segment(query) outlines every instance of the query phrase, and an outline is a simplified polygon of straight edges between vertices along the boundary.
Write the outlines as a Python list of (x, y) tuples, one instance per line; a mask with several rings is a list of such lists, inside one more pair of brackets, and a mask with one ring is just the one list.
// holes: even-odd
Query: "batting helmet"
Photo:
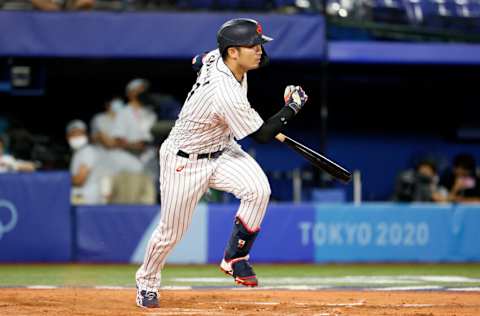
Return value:
[(233, 19), (228, 21), (221, 26), (217, 34), (217, 42), (220, 53), (223, 56), (228, 47), (243, 46), (262, 45), (263, 53), (266, 63), (266, 54), (263, 48), (263, 44), (270, 42), (273, 38), (263, 35), (262, 25), (253, 19), (239, 18), (237, 19)]

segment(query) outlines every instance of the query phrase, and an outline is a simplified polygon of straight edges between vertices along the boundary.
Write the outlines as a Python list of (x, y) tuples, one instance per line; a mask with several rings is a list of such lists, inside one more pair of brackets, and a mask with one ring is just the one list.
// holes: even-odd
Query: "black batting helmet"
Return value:
[(263, 55), (267, 57), (263, 48), (263, 44), (270, 42), (273, 38), (263, 35), (262, 25), (253, 19), (241, 18), (233, 19), (228, 21), (221, 26), (217, 34), (217, 42), (220, 53), (223, 56), (228, 47), (239, 46), (243, 46), (262, 45)]

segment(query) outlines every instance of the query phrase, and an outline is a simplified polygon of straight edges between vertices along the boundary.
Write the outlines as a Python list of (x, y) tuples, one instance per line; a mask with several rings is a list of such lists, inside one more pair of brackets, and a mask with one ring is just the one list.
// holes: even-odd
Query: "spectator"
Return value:
[(120, 112), (124, 106), (123, 102), (119, 97), (115, 97), (110, 99), (105, 102), (105, 111), (94, 115), (94, 116), (91, 122), (91, 137), (92, 143), (100, 145), (106, 148), (115, 148), (115, 140), (113, 136), (112, 137), (112, 132), (116, 117), (118, 112)]
[(404, 202), (440, 202), (445, 200), (447, 195), (446, 191), (438, 185), (439, 179), (436, 165), (433, 161), (425, 159), (416, 165), (415, 169), (407, 170), (401, 173), (397, 180), (395, 189), (394, 198), (395, 201)]
[(463, 153), (454, 157), (452, 169), (448, 171), (441, 179), (440, 184), (448, 190), (448, 201), (455, 202), (480, 202), (480, 180), (476, 172), (476, 163), (474, 158), (472, 155)]
[(5, 142), (3, 138), (4, 137), (0, 137), (0, 173), (11, 172), (21, 171), (26, 172), (30, 172), (35, 171), (36, 167), (33, 162), (16, 159), (12, 156), (5, 153)]
[[(152, 161), (155, 160), (155, 153), (151, 145), (153, 141), (151, 130), (156, 121), (156, 115), (150, 110), (145, 107), (147, 101), (145, 97), (149, 87), (148, 81), (141, 79), (134, 79), (127, 84), (126, 89), (126, 93), (128, 100), (127, 106), (121, 110), (118, 114), (113, 127), (112, 136), (115, 138), (116, 146), (128, 152), (139, 159), (145, 167), (150, 166)], [(151, 175), (153, 180), (156, 170), (149, 170)]]
[(102, 181), (113, 175), (113, 169), (109, 167), (101, 152), (97, 147), (90, 144), (87, 135), (87, 126), (83, 121), (77, 120), (69, 122), (66, 128), (66, 136), (69, 144), (73, 152), (70, 168), (73, 186), (72, 193), (72, 202), (75, 204), (101, 204), (106, 202), (106, 198), (102, 194)]
[(116, 173), (124, 171), (136, 173), (143, 172), (143, 166), (140, 161), (140, 160), (121, 149), (117, 148), (115, 137), (112, 135), (115, 122), (118, 114), (125, 106), (122, 100), (118, 97), (114, 97), (105, 102), (105, 111), (97, 114), (93, 118), (91, 122), (91, 133), (92, 143), (98, 145), (96, 146), (105, 151), (105, 159), (109, 160), (109, 165), (113, 167)]

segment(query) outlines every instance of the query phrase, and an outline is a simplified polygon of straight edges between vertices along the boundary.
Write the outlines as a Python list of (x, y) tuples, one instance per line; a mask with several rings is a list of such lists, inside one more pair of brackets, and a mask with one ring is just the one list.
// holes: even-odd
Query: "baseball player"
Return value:
[[(258, 284), (255, 273), (248, 261), (253, 243), (259, 232), (271, 192), (267, 178), (255, 160), (244, 151), (236, 141), (250, 135), (261, 144), (270, 141), (305, 104), (307, 96), (299, 86), (287, 86), (285, 93), (285, 105), (280, 111), (265, 122), (251, 106), (247, 98), (247, 72), (265, 65), (269, 59), (262, 45), (272, 40), (263, 34), (261, 24), (251, 19), (233, 19), (222, 25), (217, 34), (218, 49), (210, 52), (203, 56), (197, 80), (189, 94), (170, 134), (160, 148), (160, 171), (161, 219), (149, 242), (143, 263), (136, 273), (137, 295), (137, 305), (141, 307), (159, 307), (158, 292), (161, 279), (161, 272), (168, 254), (185, 233), (191, 221), (194, 209), (204, 193), (210, 188), (233, 193), (241, 202), (235, 218), (232, 233), (225, 249), (225, 254), (220, 266), (223, 271), (233, 277), (236, 283), (253, 287)], [(194, 65), (198, 65), (200, 61), (194, 59)]]

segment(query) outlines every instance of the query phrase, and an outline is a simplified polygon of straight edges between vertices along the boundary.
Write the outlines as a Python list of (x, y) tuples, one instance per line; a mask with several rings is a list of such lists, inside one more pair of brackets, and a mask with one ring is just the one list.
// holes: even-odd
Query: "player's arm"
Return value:
[(307, 101), (308, 97), (300, 86), (288, 86), (285, 90), (284, 98), (285, 102), (285, 106), (278, 112), (261, 125), (259, 129), (250, 135), (255, 140), (260, 143), (266, 143), (272, 140), (277, 134), (283, 130), (288, 121), (298, 113)]

